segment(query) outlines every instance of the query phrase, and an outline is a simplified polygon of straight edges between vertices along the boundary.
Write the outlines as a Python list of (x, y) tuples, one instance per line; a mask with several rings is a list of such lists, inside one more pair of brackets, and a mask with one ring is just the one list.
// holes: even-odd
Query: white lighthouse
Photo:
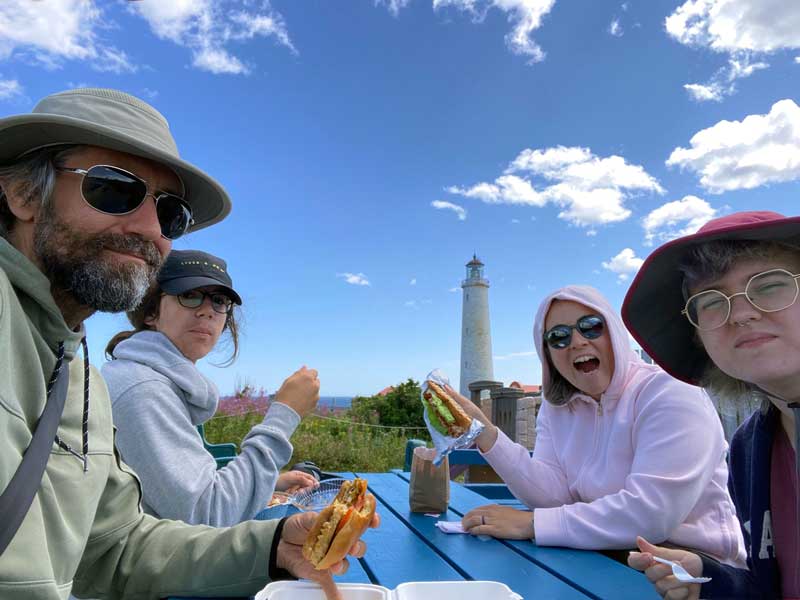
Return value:
[(470, 398), (469, 384), (476, 381), (493, 380), (493, 366), (488, 296), (489, 282), (483, 275), (483, 264), (474, 254), (472, 260), (466, 264), (467, 277), (462, 283), (463, 295), (462, 318), (460, 390), (462, 395)]

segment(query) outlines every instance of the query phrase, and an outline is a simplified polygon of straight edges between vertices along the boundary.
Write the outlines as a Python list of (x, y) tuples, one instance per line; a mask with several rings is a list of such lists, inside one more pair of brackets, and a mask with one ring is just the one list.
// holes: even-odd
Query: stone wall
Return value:
[[(535, 425), (539, 407), (541, 403), (541, 396), (535, 396), (531, 397), (524, 397), (517, 400), (516, 427), (516, 435), (514, 441), (524, 446), (531, 451), (534, 447), (536, 438)], [(492, 414), (492, 398), (482, 398), (480, 401), (480, 407), (483, 413), (490, 419)]]

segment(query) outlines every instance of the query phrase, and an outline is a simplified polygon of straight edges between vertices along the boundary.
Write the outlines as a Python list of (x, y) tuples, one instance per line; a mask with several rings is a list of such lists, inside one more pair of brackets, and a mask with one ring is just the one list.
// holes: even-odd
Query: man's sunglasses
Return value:
[(182, 197), (163, 191), (148, 192), (146, 182), (135, 175), (118, 167), (106, 165), (96, 165), (86, 169), (58, 167), (59, 171), (82, 175), (81, 194), (88, 205), (102, 213), (121, 216), (131, 213), (138, 209), (150, 195), (154, 198), (158, 220), (163, 238), (174, 240), (182, 236), (194, 222), (191, 209)]
[(579, 318), (575, 325), (566, 325), (562, 324), (556, 325), (549, 329), (544, 335), (544, 339), (551, 348), (558, 349), (562, 349), (570, 346), (572, 335), (572, 329), (576, 330), (586, 339), (590, 340), (599, 338), (602, 334), (605, 327), (604, 320), (599, 315), (587, 315)]

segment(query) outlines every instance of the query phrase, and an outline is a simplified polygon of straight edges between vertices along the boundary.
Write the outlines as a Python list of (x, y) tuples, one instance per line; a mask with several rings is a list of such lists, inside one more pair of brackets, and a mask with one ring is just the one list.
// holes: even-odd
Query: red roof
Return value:
[(379, 396), (385, 396), (392, 392), (395, 388), (392, 386), (390, 386), (383, 389), (376, 394)]
[(517, 381), (514, 381), (508, 386), (513, 388), (522, 389), (525, 393), (536, 394), (541, 393), (541, 385), (529, 384), (523, 384)]

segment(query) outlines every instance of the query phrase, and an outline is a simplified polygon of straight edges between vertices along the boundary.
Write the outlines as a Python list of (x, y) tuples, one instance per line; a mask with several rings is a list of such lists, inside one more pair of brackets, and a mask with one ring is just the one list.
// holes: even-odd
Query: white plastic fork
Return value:
[(654, 556), (653, 557), (654, 561), (671, 566), (673, 574), (679, 581), (687, 583), (706, 583), (712, 580), (708, 577), (695, 577), (688, 573), (683, 566), (674, 561)]

